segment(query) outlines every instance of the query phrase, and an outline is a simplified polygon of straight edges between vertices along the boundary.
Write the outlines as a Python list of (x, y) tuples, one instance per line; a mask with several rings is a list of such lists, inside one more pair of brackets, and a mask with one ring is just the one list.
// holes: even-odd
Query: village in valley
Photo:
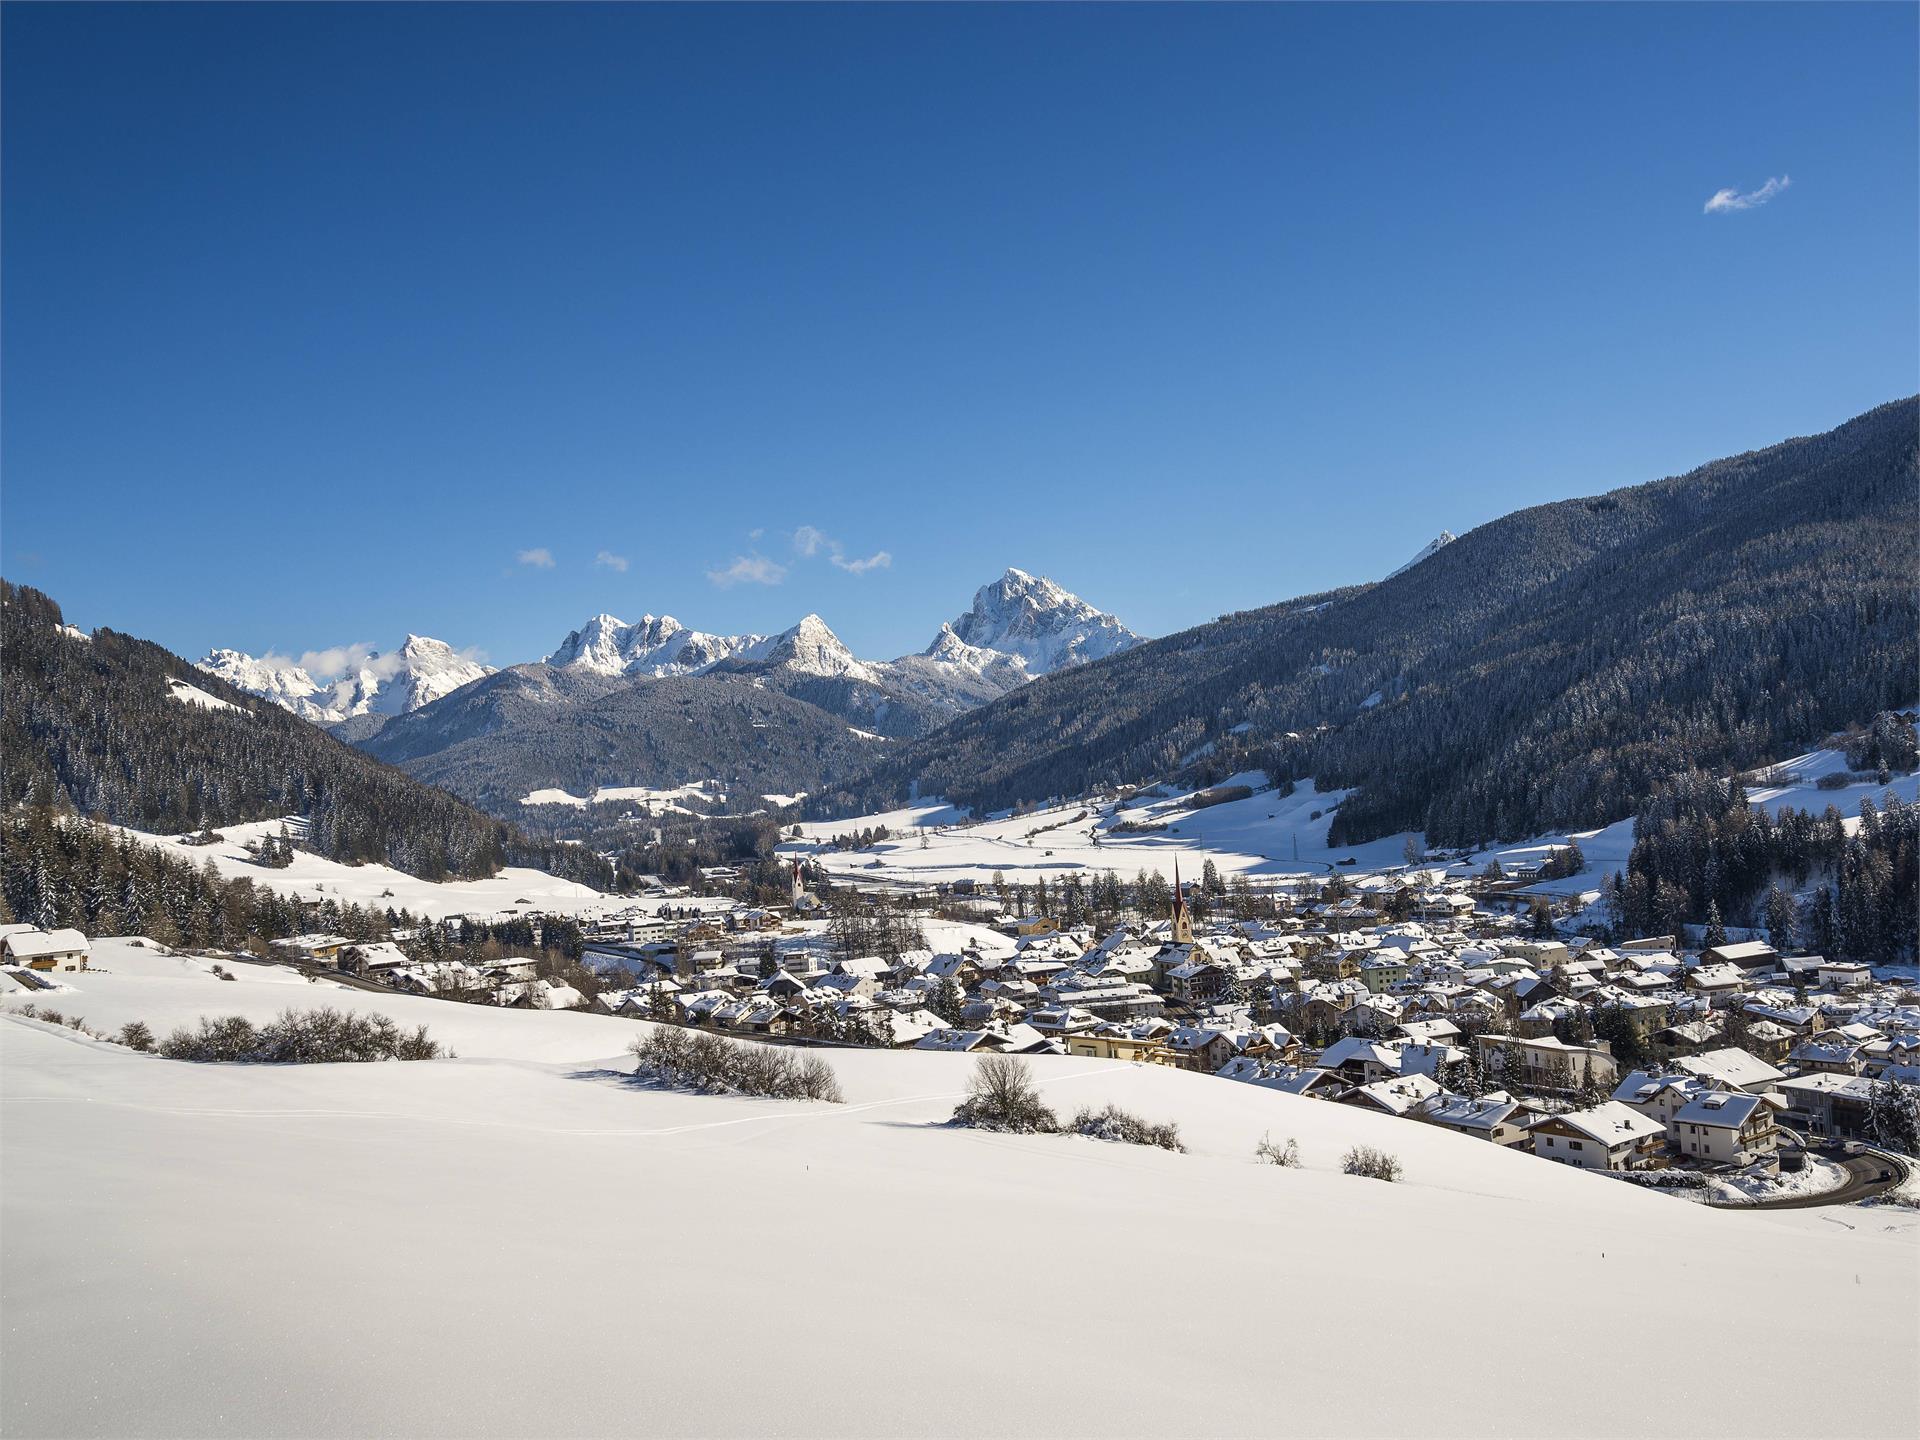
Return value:
[[(226, 955), (228, 963), (280, 966), (359, 989), (502, 1007), (609, 1015), (777, 1044), (1084, 1058), (1173, 1068), (1399, 1118), (1713, 1204), (1813, 1204), (1856, 1200), (1899, 1186), (1920, 1135), (1920, 980), (1911, 969), (1797, 953), (1750, 932), (1601, 936), (1595, 895), (1561, 883), (1585, 862), (1574, 843), (1477, 863), (1407, 852), (1399, 865), (1249, 879), (1202, 857), (1197, 875), (1145, 869), (1124, 885), (1113, 871), (912, 881), (871, 876), (872, 854), (925, 852), (929, 838), (797, 826), (752, 878), (748, 866), (704, 866), (695, 881), (545, 912), (526, 900), (504, 914), (408, 916), (380, 940), (316, 929)], [(61, 974), (87, 969), (89, 944), (81, 932), (11, 924), (0, 938), (0, 983), (17, 992), (60, 988)], [(341, 906), (316, 894), (300, 906), (309, 920), (340, 922)], [(1045, 813), (1020, 820), (1032, 836), (1064, 827)], [(764, 903), (769, 875), (781, 877), (785, 903)], [(265, 825), (249, 850), (285, 845)]]

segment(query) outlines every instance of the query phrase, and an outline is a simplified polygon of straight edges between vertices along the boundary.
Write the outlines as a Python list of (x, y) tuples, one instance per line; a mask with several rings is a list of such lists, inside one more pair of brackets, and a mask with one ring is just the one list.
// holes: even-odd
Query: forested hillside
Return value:
[(1920, 561), (1920, 495), (1916, 495), (1916, 401), (1885, 405), (1830, 432), (1713, 463), (1680, 477), (1521, 511), (1479, 528), (1387, 581), (1231, 616), (1088, 666), (1045, 677), (888, 756), (867, 778), (812, 802), (817, 815), (890, 805), (915, 792), (987, 808), (1167, 775), (1191, 763), (1199, 779), (1249, 766), (1359, 791), (1331, 819), (1335, 844), (1422, 828), (1433, 843), (1466, 843), (1598, 825), (1631, 813), (1659, 781), (1686, 770), (1747, 767), (1920, 694), (1914, 579)]
[[(102, 628), (89, 637), (65, 626), (58, 606), (42, 592), (0, 581), (4, 665), (0, 665), (0, 744), (6, 804), (68, 804), (83, 815), (151, 832), (177, 832), (292, 814), (308, 815), (311, 848), (342, 862), (382, 861), (427, 879), (488, 876), (507, 864), (528, 865), (604, 888), (613, 882), (610, 867), (581, 847), (533, 842), (516, 829), (349, 747), (267, 701), (249, 696), (152, 643)], [(181, 698), (169, 681), (185, 682), (206, 699)]]
[(815, 789), (825, 779), (862, 769), (879, 742), (862, 737), (825, 709), (727, 671), (690, 677), (606, 677), (529, 664), (498, 672), (412, 713), (391, 720), (379, 733), (358, 743), (369, 753), (499, 814), (517, 814), (522, 796), (552, 786), (584, 795), (601, 785), (672, 786), (708, 777), (745, 796), (746, 809), (761, 805), (760, 795)]

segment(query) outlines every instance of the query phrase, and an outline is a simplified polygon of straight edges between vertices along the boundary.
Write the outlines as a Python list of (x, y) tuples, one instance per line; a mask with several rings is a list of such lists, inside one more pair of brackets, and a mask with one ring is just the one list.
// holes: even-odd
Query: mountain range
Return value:
[(1412, 829), (1442, 845), (1595, 827), (1630, 813), (1659, 783), (1689, 768), (1744, 768), (1920, 694), (1913, 574), (1920, 569), (1920, 405), (1910, 398), (1877, 408), (1823, 435), (1791, 439), (1662, 480), (1521, 510), (1457, 537), (1444, 533), (1384, 580), (1292, 599), (1149, 641), (1046, 580), (1010, 569), (916, 654), (878, 662), (856, 658), (817, 615), (775, 635), (708, 635), (668, 617), (594, 617), (541, 661), (480, 675), (435, 698), (400, 665), (386, 706), (354, 684), (323, 699), (245, 673), (245, 657), (208, 657), (244, 688), (332, 712), (362, 707), (332, 728), (374, 755), (500, 815), (515, 815), (532, 791), (719, 781), (732, 795), (805, 794), (814, 818), (873, 812), (925, 795), (983, 809), (1165, 778), (1200, 785), (1246, 769), (1351, 792), (1326, 818), (1336, 845)]
[(323, 686), (299, 666), (217, 649), (200, 662), (201, 669), (322, 725), (373, 754), (500, 812), (512, 814), (524, 795), (538, 789), (669, 783), (707, 777), (782, 794), (807, 789), (863, 768), (876, 743), (918, 736), (1041, 675), (1105, 659), (1142, 641), (1121, 622), (1049, 580), (1013, 567), (975, 593), (969, 609), (943, 625), (925, 650), (882, 662), (857, 658), (818, 614), (775, 634), (720, 635), (650, 613), (631, 623), (608, 614), (595, 615), (541, 660), (496, 671), (463, 658), (442, 642), (412, 635), (391, 657), (375, 656), (353, 674)]
[(492, 672), (492, 668), (466, 658), (438, 639), (409, 634), (399, 649), (386, 656), (374, 651), (347, 674), (321, 684), (300, 664), (272, 657), (256, 658), (232, 649), (215, 649), (198, 663), (198, 668), (315, 723), (333, 724), (369, 715), (387, 717), (412, 711)]

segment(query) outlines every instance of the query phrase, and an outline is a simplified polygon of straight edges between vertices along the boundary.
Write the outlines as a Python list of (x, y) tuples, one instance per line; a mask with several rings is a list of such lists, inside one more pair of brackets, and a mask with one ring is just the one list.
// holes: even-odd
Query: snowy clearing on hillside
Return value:
[[(1068, 803), (1021, 815), (1001, 811), (977, 821), (938, 799), (882, 813), (801, 825), (802, 840), (782, 843), (781, 854), (810, 856), (836, 877), (909, 884), (935, 884), (967, 879), (983, 881), (999, 870), (1011, 883), (1114, 870), (1127, 879), (1143, 869), (1171, 878), (1176, 860), (1184, 878), (1195, 879), (1210, 858), (1222, 874), (1258, 878), (1402, 869), (1408, 842), (1423, 843), (1418, 832), (1403, 832), (1355, 845), (1331, 847), (1325, 841), (1335, 810), (1351, 791), (1319, 792), (1311, 780), (1300, 781), (1289, 797), (1267, 788), (1263, 772), (1232, 775), (1212, 789), (1251, 786), (1252, 796), (1198, 809), (1189, 806), (1196, 792), (1162, 785), (1139, 792), (1126, 802)], [(1452, 863), (1456, 873), (1498, 861), (1506, 866), (1537, 864), (1568, 843), (1580, 844), (1587, 866), (1576, 875), (1530, 884), (1527, 892), (1594, 901), (1607, 874), (1625, 869), (1634, 839), (1631, 816), (1599, 829), (1542, 836), (1491, 847)], [(1771, 768), (1772, 773), (1793, 777), (1791, 784), (1749, 785), (1751, 803), (1769, 810), (1838, 808), (1853, 829), (1863, 801), (1890, 792), (1911, 803), (1920, 797), (1920, 773), (1894, 776), (1886, 787), (1869, 781), (1822, 790), (1820, 778), (1846, 772), (1845, 756), (1836, 750), (1816, 750)], [(830, 839), (881, 827), (890, 838), (863, 850), (836, 850)]]
[[(1327, 874), (1349, 857), (1360, 871), (1403, 863), (1407, 835), (1397, 835), (1355, 846), (1329, 848), (1324, 841), (1332, 813), (1347, 792), (1320, 793), (1306, 780), (1288, 797), (1262, 788), (1246, 798), (1194, 809), (1189, 804), (1194, 792), (1155, 789), (1123, 803), (1070, 804), (1021, 815), (1002, 814), (971, 824), (953, 807), (935, 802), (871, 816), (802, 825), (803, 841), (782, 844), (782, 853), (812, 855), (829, 873), (918, 884), (987, 878), (997, 869), (1013, 882), (1114, 870), (1129, 878), (1144, 868), (1171, 878), (1177, 863), (1183, 878), (1198, 879), (1205, 860), (1212, 859), (1223, 874), (1256, 877)], [(868, 849), (839, 852), (826, 843), (833, 837), (885, 825), (891, 838)], [(1215, 789), (1265, 785), (1265, 775), (1254, 772), (1230, 777)]]
[(246, 713), (241, 707), (217, 697), (183, 680), (170, 677), (167, 682), (170, 694), (175, 700), (209, 710), (229, 710)]
[(536, 789), (519, 802), (526, 806), (555, 805), (583, 808), (590, 804), (625, 802), (637, 804), (642, 808), (686, 815), (697, 815), (707, 813), (688, 808), (680, 802), (695, 800), (711, 804), (725, 803), (726, 796), (714, 781), (698, 781), (675, 787), (659, 788), (640, 786), (600, 786), (587, 797), (576, 796), (561, 788)]
[[(250, 965), (223, 983), (193, 961), (103, 941), (60, 1005), (96, 1028), (329, 1002), (429, 1026), (459, 1060), (290, 1067), (189, 1065), (140, 1055), (35, 1021), (0, 1017), (0, 1109), (7, 1139), (0, 1287), (12, 1336), (0, 1359), (0, 1428), (8, 1434), (958, 1435), (1086, 1433), (1162, 1435), (1591, 1435), (1596, 1411), (1566, 1402), (1565, 1370), (1645, 1374), (1649, 1296), (1688, 1313), (1684, 1347), (1687, 1371), (1746, 1374), (1759, 1338), (1794, 1313), (1822, 1316), (1793, 1342), (1809, 1373), (1846, 1375), (1845, 1434), (1910, 1435), (1920, 1424), (1910, 1367), (1920, 1336), (1920, 1222), (1910, 1211), (1728, 1212), (1687, 1205), (1440, 1130), (1168, 1068), (1049, 1057), (1033, 1070), (1055, 1109), (1112, 1103), (1179, 1125), (1188, 1155), (1069, 1137), (995, 1135), (946, 1127), (973, 1061), (923, 1052), (834, 1051), (846, 1105), (704, 1097), (635, 1086), (624, 1046), (645, 1027), (609, 1017), (497, 1010), (339, 990)], [(1680, 1428), (1700, 1437), (1833, 1433), (1832, 1388), (1740, 1384), (1686, 1407)], [(891, 1261), (896, 1236), (974, 1234), (983, 1215), (1018, 1218), (993, 1230), (990, 1293), (967, 1300), (946, 1265)], [(1435, 1317), (1483, 1347), (1550, 1305), (1558, 1364), (1496, 1377), (1435, 1338)], [(581, 1383), (584, 1338), (634, 1339), (656, 1384)], [(1364, 1334), (1300, 1316), (1405, 1282), (1418, 1273), (1408, 1302), (1372, 1305)], [(1202, 1321), (1143, 1326), (1144, 1306), (1188, 1292), (1200, 1277), (1220, 1279)], [(902, 1344), (957, 1365), (991, 1363), (992, 1385), (938, 1385), (896, 1358)], [(1350, 1145), (1388, 1148), (1407, 1172), (1397, 1185), (1337, 1173)], [(1264, 1135), (1298, 1140), (1303, 1170), (1255, 1164), (1252, 1149)], [(759, 1241), (798, 1227), (834, 1236), (832, 1249)], [(1416, 1273), (1386, 1237), (1423, 1237)], [(1552, 1236), (1545, 1266), (1525, 1236)]]
[(350, 866), (295, 848), (291, 865), (281, 870), (256, 865), (244, 845), (280, 831), (281, 819), (219, 827), (220, 842), (209, 846), (188, 844), (176, 838), (117, 827), (108, 827), (196, 866), (209, 859), (225, 879), (243, 877), (279, 893), (311, 900), (329, 899), (381, 909), (404, 909), (421, 918), (440, 918), (450, 915), (501, 916), (533, 910), (562, 914), (590, 914), (606, 909), (624, 909), (633, 903), (625, 897), (607, 896), (587, 886), (524, 867), (509, 867), (485, 880), (430, 882), (381, 864)]

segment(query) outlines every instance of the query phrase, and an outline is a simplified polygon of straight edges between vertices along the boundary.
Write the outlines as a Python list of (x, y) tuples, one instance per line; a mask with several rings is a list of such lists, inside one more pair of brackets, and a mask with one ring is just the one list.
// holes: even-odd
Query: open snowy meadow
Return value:
[[(1624, 1435), (1641, 1433), (1653, 1397), (1688, 1435), (1910, 1435), (1920, 1428), (1920, 1399), (1905, 1381), (1920, 1339), (1920, 1214), (1898, 1208), (1739, 1213), (1688, 1205), (1420, 1125), (1165, 1068), (1050, 1057), (1032, 1062), (1047, 1100), (1062, 1111), (1111, 1102), (1179, 1125), (1186, 1155), (1062, 1136), (1002, 1136), (945, 1126), (973, 1062), (918, 1052), (834, 1052), (845, 1105), (695, 1096), (636, 1085), (624, 1048), (645, 1027), (612, 1017), (493, 1010), (348, 990), (270, 966), (235, 965), (231, 983), (202, 961), (108, 940), (60, 992), (31, 997), (101, 1031), (328, 1003), (428, 1026), (459, 1058), (411, 1063), (269, 1067), (173, 1063), (13, 1014), (0, 1021), (0, 1112), (7, 1172), (0, 1226), (0, 1427), (7, 1435)], [(1355, 1143), (1389, 1149), (1406, 1167), (1397, 1185), (1340, 1174), (1341, 1156)], [(1295, 1138), (1304, 1169), (1257, 1164), (1255, 1144)], [(1375, 1358), (1356, 1381), (1355, 1345)]]

